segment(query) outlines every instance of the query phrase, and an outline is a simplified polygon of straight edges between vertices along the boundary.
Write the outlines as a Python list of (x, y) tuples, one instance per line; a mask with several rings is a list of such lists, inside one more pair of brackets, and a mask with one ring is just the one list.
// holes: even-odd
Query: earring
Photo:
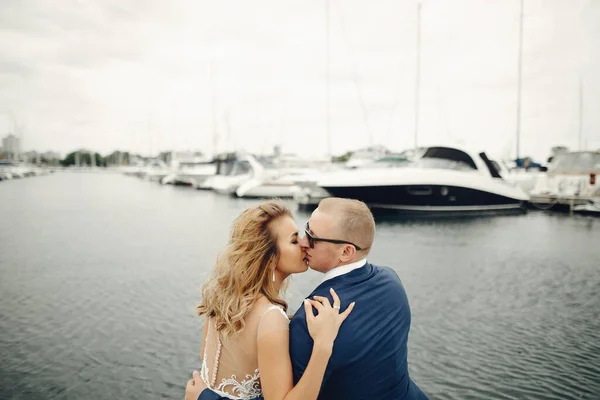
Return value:
[(272, 280), (274, 283), (275, 279), (275, 269), (273, 269), (272, 276)]

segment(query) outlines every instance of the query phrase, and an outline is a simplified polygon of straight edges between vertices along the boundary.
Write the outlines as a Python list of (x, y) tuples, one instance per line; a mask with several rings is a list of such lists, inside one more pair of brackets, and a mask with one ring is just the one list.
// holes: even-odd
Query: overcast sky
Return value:
[[(16, 129), (22, 136), (25, 149), (68, 151), (83, 147), (106, 153), (119, 149), (148, 153), (169, 149), (199, 149), (212, 154), (218, 134), (217, 151), (240, 149), (265, 153), (279, 143), (285, 152), (309, 154), (339, 153), (371, 144), (382, 144), (396, 150), (412, 147), (414, 140), (417, 0), (330, 0), (329, 29), (330, 80), (327, 76), (326, 0), (166, 0), (1, 0), (0, 9), (0, 137)], [(419, 144), (461, 144), (504, 156), (515, 154), (519, 0), (423, 0), (421, 12), (421, 74)], [(551, 146), (563, 144), (577, 150), (579, 143), (579, 81), (583, 88), (583, 134), (589, 148), (600, 148), (600, 0), (524, 0), (523, 67), (521, 141), (522, 153), (545, 158)], [(326, 92), (330, 85), (330, 133), (328, 141)]]

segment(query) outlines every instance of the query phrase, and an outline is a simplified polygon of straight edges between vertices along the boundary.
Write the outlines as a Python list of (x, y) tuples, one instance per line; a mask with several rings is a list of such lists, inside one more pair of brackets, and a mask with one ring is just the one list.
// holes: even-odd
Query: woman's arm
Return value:
[[(185, 391), (185, 400), (197, 400), (203, 390), (207, 388), (206, 384), (202, 380), (199, 371), (194, 370), (192, 374), (192, 378), (187, 383)], [(208, 318), (204, 318), (203, 336), (200, 353), (200, 358), (203, 359), (205, 349), (209, 323), (208, 322)]]
[(309, 363), (304, 374), (295, 388), (293, 384), (293, 375), (291, 362), (289, 354), (289, 330), (280, 330), (279, 331), (267, 334), (260, 338), (258, 342), (258, 361), (264, 400), (311, 400), (317, 398), (323, 379), (327, 364), (332, 352), (332, 344), (315, 342)]
[[(310, 400), (317, 399), (323, 380), (326, 368), (332, 353), (333, 343), (341, 324), (353, 310), (354, 302), (341, 315), (336, 307), (341, 303), (333, 290), (332, 295), (334, 299), (334, 307), (331, 306), (328, 299), (320, 297), (314, 297), (320, 301), (306, 300), (304, 304), (309, 331), (314, 342), (310, 360), (304, 373), (297, 385), (293, 387), (293, 375), (291, 362), (289, 354), (289, 330), (277, 330), (260, 337), (258, 341), (258, 361), (263, 393), (265, 400)], [(311, 307), (316, 307), (319, 313), (315, 318)]]

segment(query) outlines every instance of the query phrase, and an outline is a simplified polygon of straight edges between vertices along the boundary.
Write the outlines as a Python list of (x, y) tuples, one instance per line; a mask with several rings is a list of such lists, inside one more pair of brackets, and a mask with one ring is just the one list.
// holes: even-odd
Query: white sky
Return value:
[[(279, 143), (286, 152), (321, 155), (328, 152), (326, 108), (326, 0), (94, 0), (1, 0), (0, 5), (0, 137), (21, 126), (25, 149), (54, 150), (64, 153), (82, 147), (106, 153), (119, 149), (145, 153), (171, 149), (199, 149), (212, 154), (215, 132), (219, 134), (218, 149), (266, 152)], [(419, 144), (462, 144), (502, 156), (515, 155), (519, 0), (424, 0), (422, 4), (421, 90)], [(397, 151), (412, 146), (414, 133), (416, 28), (417, 0), (330, 0), (330, 111), (332, 152), (337, 154), (371, 144), (383, 144)], [(583, 135), (588, 148), (600, 147), (600, 0), (524, 0), (522, 129), (521, 152), (545, 159), (551, 146), (562, 144), (576, 150), (579, 145), (579, 79), (583, 84)]]

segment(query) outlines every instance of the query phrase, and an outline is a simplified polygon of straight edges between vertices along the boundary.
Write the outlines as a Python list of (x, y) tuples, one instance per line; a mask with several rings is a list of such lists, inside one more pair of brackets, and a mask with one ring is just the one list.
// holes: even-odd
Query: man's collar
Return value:
[(328, 280), (348, 273), (365, 265), (366, 265), (366, 258), (353, 263), (341, 266), (334, 268), (326, 273), (323, 278), (322, 283)]

